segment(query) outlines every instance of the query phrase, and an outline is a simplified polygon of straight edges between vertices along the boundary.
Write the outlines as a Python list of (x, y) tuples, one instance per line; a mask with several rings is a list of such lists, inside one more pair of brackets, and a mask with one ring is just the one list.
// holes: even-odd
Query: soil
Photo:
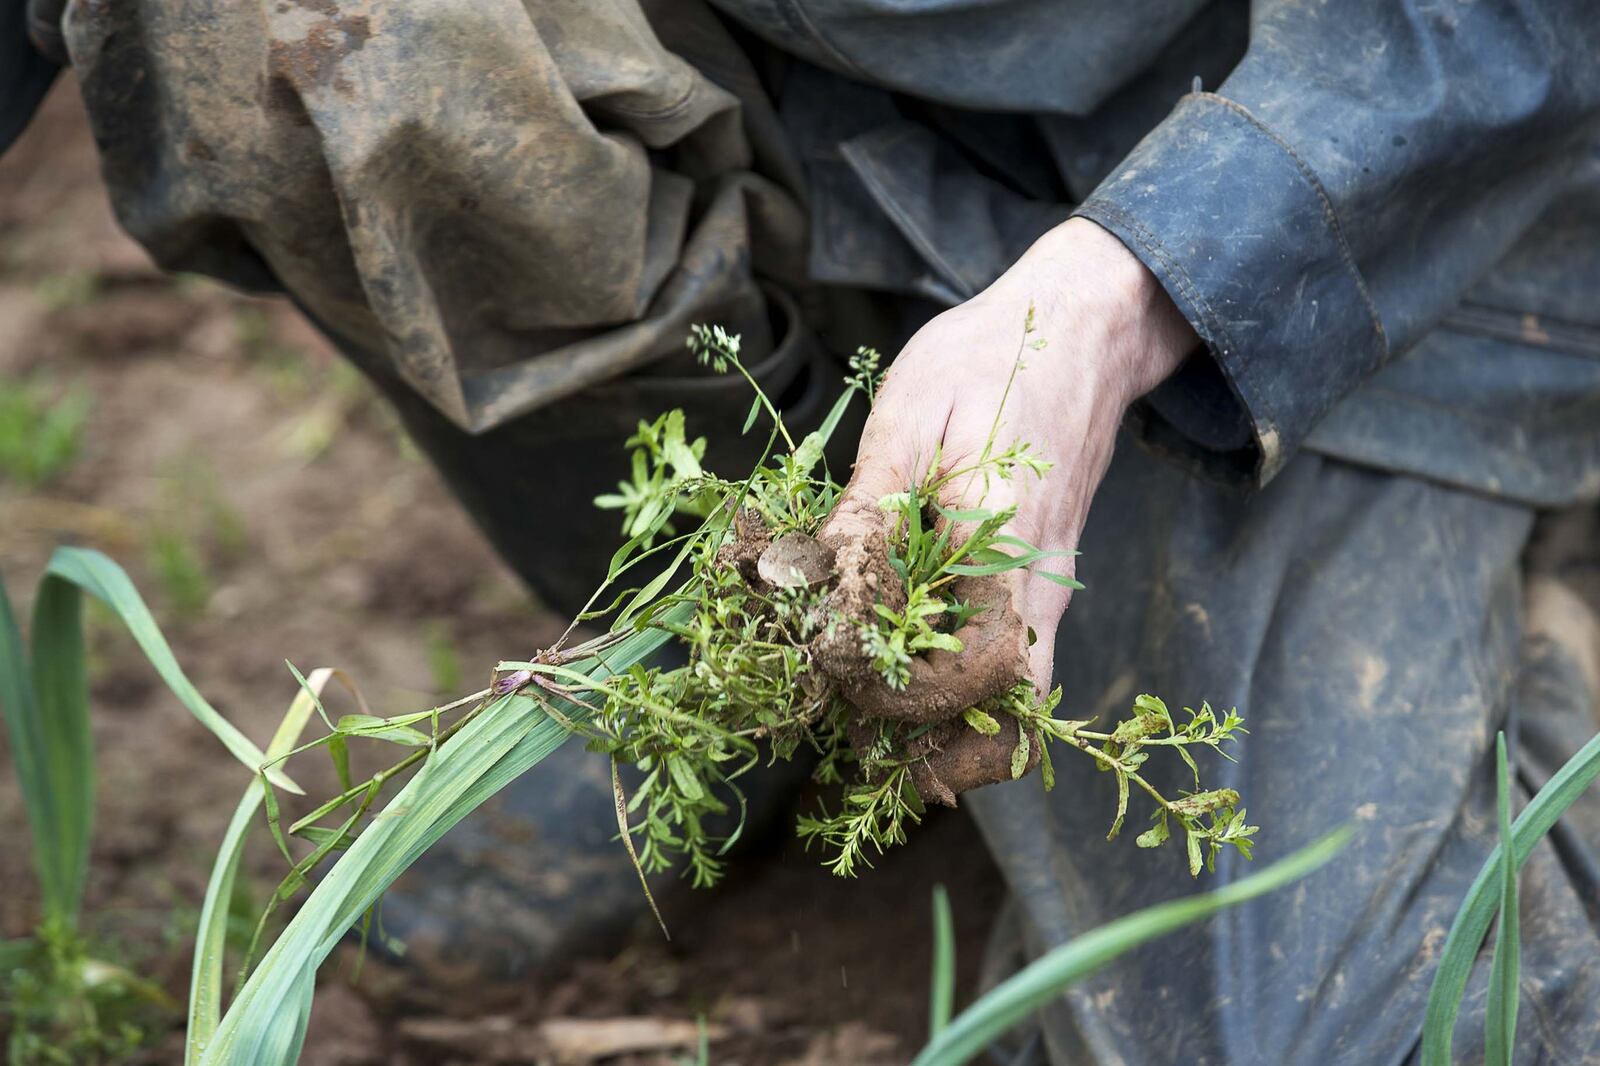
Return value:
[[(348, 670), (375, 708), (397, 714), (476, 687), (499, 658), (523, 658), (559, 633), (561, 621), (538, 607), (454, 504), (446, 487), (405, 442), (389, 412), (285, 301), (241, 296), (202, 279), (164, 277), (114, 224), (74, 84), (60, 84), (21, 143), (0, 162), (0, 383), (27, 382), (46, 393), (87, 392), (92, 405), (76, 460), (40, 487), (0, 479), (0, 574), (21, 612), (53, 547), (66, 542), (101, 547), (130, 570), (198, 688), (259, 744), (265, 742), (295, 689), (283, 661)], [(938, 811), (907, 846), (856, 882), (840, 882), (793, 846), (745, 864), (675, 923), (673, 943), (661, 942), (640, 899), (640, 931), (621, 952), (575, 959), (564, 973), (423, 1010), (401, 1003), (375, 967), (352, 985), (329, 965), (313, 1020), (305, 1063), (679, 1062), (682, 1052), (663, 1052), (703, 1013), (713, 1028), (712, 1062), (754, 1065), (906, 1062), (926, 1028), (930, 885), (945, 882), (956, 906), (962, 996), (970, 995), (985, 932), (1002, 896), (998, 876), (965, 816)], [(98, 757), (97, 821), (85, 920), (100, 950), (154, 978), (181, 1002), (186, 991), (193, 927), (213, 851), (246, 780), (242, 770), (170, 697), (114, 622), (91, 615), (92, 704)], [(38, 917), (24, 814), (8, 758), (0, 756), (0, 938), (27, 934)], [(240, 877), (259, 904), (283, 870), (266, 834), (259, 834)], [(174, 1016), (141, 1061), (177, 1062), (182, 1021)], [(333, 784), (310, 766), (295, 776), (317, 794)]]

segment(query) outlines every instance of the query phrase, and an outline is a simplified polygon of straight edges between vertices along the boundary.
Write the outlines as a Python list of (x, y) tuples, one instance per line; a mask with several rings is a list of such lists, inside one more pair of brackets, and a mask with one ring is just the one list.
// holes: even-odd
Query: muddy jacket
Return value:
[(164, 266), (291, 292), (378, 380), (408, 389), (464, 434), (486, 434), (557, 400), (629, 373), (676, 374), (686, 325), (715, 318), (760, 352), (820, 332), (841, 347), (840, 288), (885, 294), (914, 308), (961, 301), (986, 285), (1040, 232), (1077, 211), (1112, 231), (1153, 270), (1207, 347), (1134, 413), (1146, 441), (1220, 477), (1264, 482), (1300, 447), (1546, 505), (1600, 494), (1600, 21), (1590, 0), (1257, 0), (714, 0), (260, 0), (73, 0), (62, 15), (63, 37), (96, 130), (117, 214)]

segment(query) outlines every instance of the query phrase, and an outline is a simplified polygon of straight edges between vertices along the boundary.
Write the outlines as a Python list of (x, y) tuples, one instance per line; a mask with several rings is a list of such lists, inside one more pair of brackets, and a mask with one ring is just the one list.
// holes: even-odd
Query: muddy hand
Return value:
[[(1042, 479), (1022, 474), (1007, 480), (954, 479), (940, 502), (948, 507), (1018, 508), (1008, 531), (1045, 551), (1075, 548), (1093, 494), (1109, 463), (1116, 430), (1129, 404), (1168, 376), (1198, 340), (1153, 276), (1117, 240), (1087, 220), (1073, 219), (1044, 235), (1012, 268), (979, 296), (934, 318), (914, 336), (894, 362), (866, 425), (852, 479), (821, 537), (836, 553), (835, 609), (850, 617), (871, 617), (874, 602), (903, 606), (904, 589), (888, 562), (885, 538), (891, 523), (877, 501), (924, 481), (936, 456), (944, 471), (967, 467), (983, 454), (1003, 405), (995, 451), (1020, 441), (1054, 465)], [(929, 653), (916, 661), (904, 692), (891, 689), (845, 646), (855, 634), (838, 631), (819, 644), (819, 663), (857, 708), (869, 716), (942, 724), (922, 735), (927, 757), (913, 769), (924, 798), (950, 804), (959, 791), (1009, 779), (1018, 728), (1008, 717), (997, 736), (982, 736), (959, 720), (963, 710), (1027, 677), (1043, 692), (1051, 685), (1056, 628), (1071, 591), (1024, 569), (997, 576), (967, 580), (954, 593), (986, 608), (957, 633), (963, 651)], [(1024, 363), (1007, 391), (1020, 350)], [(1023, 337), (1031, 306), (1035, 332)], [(1023, 345), (1038, 338), (1046, 345), (1036, 351)]]

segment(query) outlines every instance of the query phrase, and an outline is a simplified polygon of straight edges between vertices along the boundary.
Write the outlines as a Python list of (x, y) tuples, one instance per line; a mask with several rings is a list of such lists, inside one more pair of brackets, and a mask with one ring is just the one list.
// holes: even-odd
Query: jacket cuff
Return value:
[(1325, 190), (1292, 148), (1235, 101), (1208, 92), (1186, 95), (1171, 115), (1144, 139), (1076, 212), (1115, 234), (1152, 271), (1209, 349), (1210, 360), (1192, 359), (1185, 369), (1141, 402), (1132, 421), (1134, 430), (1160, 451), (1177, 452), (1215, 477), (1263, 484), (1275, 474), (1332, 406), (1384, 363), (1389, 351), (1383, 329)]

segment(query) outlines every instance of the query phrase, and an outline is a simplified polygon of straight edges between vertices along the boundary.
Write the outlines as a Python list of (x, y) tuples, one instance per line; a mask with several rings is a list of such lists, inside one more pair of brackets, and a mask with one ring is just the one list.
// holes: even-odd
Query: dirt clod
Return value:
[(718, 564), (734, 569), (746, 583), (757, 589), (765, 588), (765, 584), (759, 573), (759, 559), (772, 543), (771, 533), (764, 518), (757, 512), (749, 508), (742, 508), (735, 514), (732, 526), (732, 535), (717, 551)]

